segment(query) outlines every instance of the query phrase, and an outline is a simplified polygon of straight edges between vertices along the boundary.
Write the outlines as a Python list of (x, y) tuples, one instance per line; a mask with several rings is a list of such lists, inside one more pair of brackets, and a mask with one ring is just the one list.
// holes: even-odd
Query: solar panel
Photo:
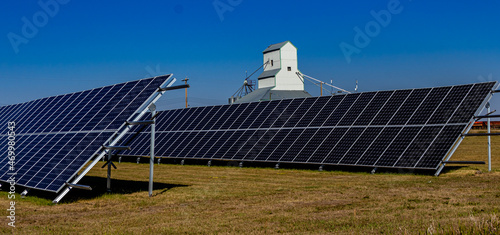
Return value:
[[(83, 167), (90, 160), (102, 152), (101, 147), (118, 137), (119, 131), (124, 129), (126, 121), (139, 118), (143, 115), (142, 110), (153, 101), (159, 87), (163, 86), (172, 75), (163, 76), (118, 84), (74, 93), (50, 97), (19, 104), (0, 107), (0, 126), (5, 129), (9, 122), (15, 122), (15, 162), (14, 171), (9, 169), (7, 148), (2, 148), (0, 163), (0, 181), (7, 181), (15, 171), (17, 185), (53, 192), (59, 192)], [(5, 130), (0, 133), (0, 146), (7, 146), (9, 138)]]
[[(353, 166), (425, 169), (437, 169), (460, 137), (470, 126), (474, 116), (480, 112), (489, 98), (493, 88), (497, 86), (496, 82), (429, 88), (368, 92), (340, 95), (279, 100), (163, 111), (159, 113), (157, 131), (157, 156), (175, 158), (209, 159), (287, 163), (308, 163)], [(145, 132), (132, 142), (133, 150), (123, 154), (137, 156), (148, 155), (149, 133)]]

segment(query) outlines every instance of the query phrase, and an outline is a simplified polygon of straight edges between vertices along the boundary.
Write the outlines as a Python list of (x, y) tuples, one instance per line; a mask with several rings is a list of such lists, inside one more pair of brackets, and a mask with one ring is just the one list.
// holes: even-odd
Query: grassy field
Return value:
[[(500, 137), (493, 137), (493, 172), (488, 173), (486, 165), (455, 168), (448, 168), (440, 177), (412, 174), (350, 172), (260, 168), (217, 167), (178, 165), (155, 165), (155, 189), (153, 198), (149, 198), (147, 190), (148, 164), (121, 163), (112, 173), (114, 193), (105, 193), (106, 170), (96, 166), (81, 183), (96, 187), (92, 192), (73, 190), (60, 204), (52, 205), (53, 194), (35, 196), (33, 192), (26, 198), (16, 197), (16, 228), (8, 228), (6, 216), (1, 217), (0, 233), (31, 234), (49, 233), (130, 234), (214, 233), (253, 234), (286, 233), (296, 234), (313, 233), (357, 234), (378, 233), (401, 234), (460, 234), (500, 234), (500, 144)], [(467, 137), (451, 160), (487, 160), (486, 137)], [(0, 205), (7, 210), (9, 201), (6, 192), (0, 192)]]

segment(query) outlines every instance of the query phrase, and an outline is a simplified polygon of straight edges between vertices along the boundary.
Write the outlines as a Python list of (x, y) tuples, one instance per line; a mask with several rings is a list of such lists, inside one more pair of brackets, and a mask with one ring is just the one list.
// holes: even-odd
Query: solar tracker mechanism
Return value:
[[(175, 81), (171, 74), (163, 76), (138, 80), (69, 94), (50, 97), (23, 103), (0, 107), (0, 126), (10, 126), (15, 133), (15, 138), (9, 137), (7, 132), (0, 134), (2, 147), (12, 143), (11, 148), (1, 150), (2, 156), (0, 160), (0, 181), (9, 182), (14, 180), (15, 184), (30, 188), (52, 192), (60, 194), (54, 199), (54, 203), (58, 202), (73, 188), (82, 188), (87, 189), (91, 187), (77, 184), (85, 174), (103, 158), (107, 152), (111, 154), (125, 146), (116, 146), (120, 140), (134, 125), (149, 124), (137, 122), (143, 118), (150, 108), (154, 108), (154, 104)], [(108, 169), (113, 164), (108, 158)], [(13, 164), (9, 164), (9, 159), (14, 159)], [(88, 163), (87, 167), (82, 169)]]
[[(156, 131), (157, 143), (157, 156), (165, 158), (263, 162), (329, 165), (383, 168), (435, 170), (438, 175), (471, 127), (497, 87), (497, 81), (473, 84), (427, 88), (354, 93), (350, 94), (265, 101), (170, 110), (159, 112)], [(131, 142), (132, 150), (123, 152), (124, 155), (139, 156), (147, 155), (147, 141), (149, 133), (142, 133)]]

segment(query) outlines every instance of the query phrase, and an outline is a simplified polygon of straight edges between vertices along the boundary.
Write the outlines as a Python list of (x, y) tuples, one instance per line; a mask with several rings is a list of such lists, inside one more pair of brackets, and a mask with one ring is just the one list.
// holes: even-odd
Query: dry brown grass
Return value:
[[(92, 195), (84, 195), (82, 191), (74, 190), (61, 204), (51, 205), (52, 194), (48, 199), (31, 196), (24, 199), (17, 198), (17, 227), (13, 229), (7, 227), (7, 219), (3, 217), (0, 232), (22, 234), (59, 233), (117, 234), (228, 233), (236, 234), (245, 233), (258, 234), (279, 233), (302, 234), (306, 233), (321, 234), (329, 233), (344, 234), (386, 233), (393, 234), (500, 233), (500, 185), (500, 160), (497, 156), (500, 152), (500, 146), (493, 145), (494, 172), (488, 173), (485, 165), (449, 170), (439, 177), (424, 175), (379, 173), (374, 175), (363, 173), (261, 168), (211, 167), (201, 166), (155, 165), (155, 195), (151, 199), (147, 195), (148, 165), (144, 164), (123, 163), (118, 165), (118, 170), (113, 170), (113, 186), (119, 192), (108, 194), (102, 193), (105, 185), (105, 169), (96, 167), (89, 173), (88, 182), (98, 187)], [(452, 160), (486, 160), (486, 137), (467, 137)], [(4, 191), (0, 196), (0, 205), (6, 209), (9, 202)], [(494, 145), (500, 138), (493, 138)]]

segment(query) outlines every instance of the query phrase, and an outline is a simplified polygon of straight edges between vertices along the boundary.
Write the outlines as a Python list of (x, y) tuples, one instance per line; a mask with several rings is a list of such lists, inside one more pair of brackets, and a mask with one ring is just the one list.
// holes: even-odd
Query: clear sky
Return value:
[[(371, 1), (366, 0), (322, 1), (280, 1), (234, 0), (110, 1), (42, 0), (38, 1), (3, 1), (0, 8), (0, 106), (163, 74), (173, 73), (179, 81), (188, 75), (190, 79), (189, 99), (192, 106), (223, 104), (242, 84), (246, 70), (250, 73), (262, 65), (262, 52), (268, 45), (289, 40), (298, 48), (299, 68), (303, 73), (325, 81), (333, 80), (334, 85), (350, 90), (354, 90), (355, 80), (359, 80), (359, 91), (366, 91), (440, 86), (500, 80), (500, 3), (494, 0), (476, 1), (459, 0), (455, 1), (393, 0)], [(184, 91), (175, 91), (162, 98), (160, 105), (164, 108), (183, 107)], [(319, 88), (307, 82), (306, 88), (312, 95), (319, 95)], [(491, 105), (500, 111), (500, 99), (496, 98)]]

